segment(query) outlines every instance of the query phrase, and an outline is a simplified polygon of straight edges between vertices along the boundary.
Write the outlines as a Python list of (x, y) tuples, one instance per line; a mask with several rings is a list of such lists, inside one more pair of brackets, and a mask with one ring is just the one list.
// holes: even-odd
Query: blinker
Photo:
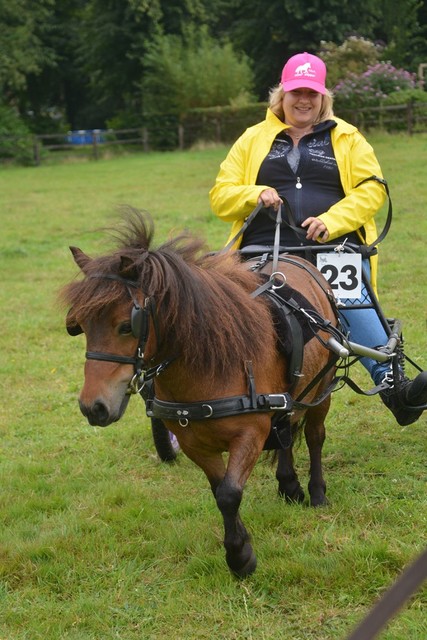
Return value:
[(149, 318), (151, 311), (151, 306), (150, 298), (147, 297), (143, 308), (133, 299), (134, 303), (131, 314), (131, 327), (133, 336), (141, 342), (145, 343), (148, 337), (149, 329)]

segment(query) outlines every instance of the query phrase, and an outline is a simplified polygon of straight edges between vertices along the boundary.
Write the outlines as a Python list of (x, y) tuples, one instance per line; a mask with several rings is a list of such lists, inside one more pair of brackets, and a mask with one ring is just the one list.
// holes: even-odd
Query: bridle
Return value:
[[(145, 352), (150, 330), (150, 319), (155, 332), (157, 347), (158, 349), (160, 344), (160, 337), (156, 306), (151, 296), (145, 296), (144, 305), (140, 305), (134, 293), (134, 289), (138, 289), (138, 283), (114, 274), (95, 273), (87, 277), (92, 278), (100, 278), (112, 280), (122, 283), (126, 288), (133, 303), (131, 314), (131, 326), (132, 334), (138, 341), (135, 354), (130, 356), (99, 351), (86, 351), (86, 359), (133, 365), (134, 372), (126, 391), (126, 395), (133, 395), (141, 392), (146, 382), (160, 373), (174, 360), (176, 356), (166, 359), (158, 365), (149, 368), (145, 359)], [(70, 334), (75, 335), (83, 332), (80, 326), (67, 327)], [(149, 359), (154, 360), (154, 356)]]

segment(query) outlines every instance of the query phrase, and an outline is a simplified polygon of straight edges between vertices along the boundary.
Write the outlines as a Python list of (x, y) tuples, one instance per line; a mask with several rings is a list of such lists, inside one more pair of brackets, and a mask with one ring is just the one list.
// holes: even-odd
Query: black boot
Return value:
[(397, 385), (395, 385), (391, 382), (390, 388), (380, 392), (380, 396), (387, 407), (394, 415), (399, 425), (406, 426), (415, 422), (420, 417), (427, 405), (427, 371), (423, 371), (412, 381), (402, 374)]

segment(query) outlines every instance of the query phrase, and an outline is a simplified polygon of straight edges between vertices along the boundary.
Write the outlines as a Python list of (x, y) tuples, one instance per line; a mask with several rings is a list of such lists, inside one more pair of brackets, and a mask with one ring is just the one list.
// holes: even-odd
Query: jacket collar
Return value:
[[(266, 122), (269, 130), (276, 135), (282, 131), (290, 128), (288, 124), (283, 123), (271, 110), (270, 108), (267, 108), (266, 118)], [(351, 134), (357, 131), (357, 128), (353, 125), (340, 118), (333, 116), (332, 120), (338, 124), (334, 127), (335, 135), (346, 134)]]

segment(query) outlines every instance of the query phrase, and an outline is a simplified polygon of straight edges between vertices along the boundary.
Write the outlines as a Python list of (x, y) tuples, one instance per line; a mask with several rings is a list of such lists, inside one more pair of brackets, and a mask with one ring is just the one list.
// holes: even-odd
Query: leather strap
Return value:
[(261, 201), (255, 208), (248, 217), (247, 217), (242, 226), (234, 237), (228, 242), (226, 246), (217, 253), (221, 254), (225, 253), (230, 250), (235, 243), (241, 236), (259, 212), (264, 206)]
[(282, 394), (255, 394), (255, 405), (254, 404), (252, 395), (236, 396), (198, 402), (181, 403), (164, 401), (154, 397), (146, 400), (146, 408), (147, 416), (168, 420), (194, 420), (217, 419), (223, 417), (258, 412), (274, 412), (278, 411), (290, 413), (293, 407), (293, 400), (287, 392)]
[(407, 567), (395, 582), (376, 604), (365, 618), (350, 635), (346, 640), (374, 640), (385, 625), (398, 611), (409, 598), (422, 584), (427, 578), (427, 549), (425, 549), (411, 565)]

